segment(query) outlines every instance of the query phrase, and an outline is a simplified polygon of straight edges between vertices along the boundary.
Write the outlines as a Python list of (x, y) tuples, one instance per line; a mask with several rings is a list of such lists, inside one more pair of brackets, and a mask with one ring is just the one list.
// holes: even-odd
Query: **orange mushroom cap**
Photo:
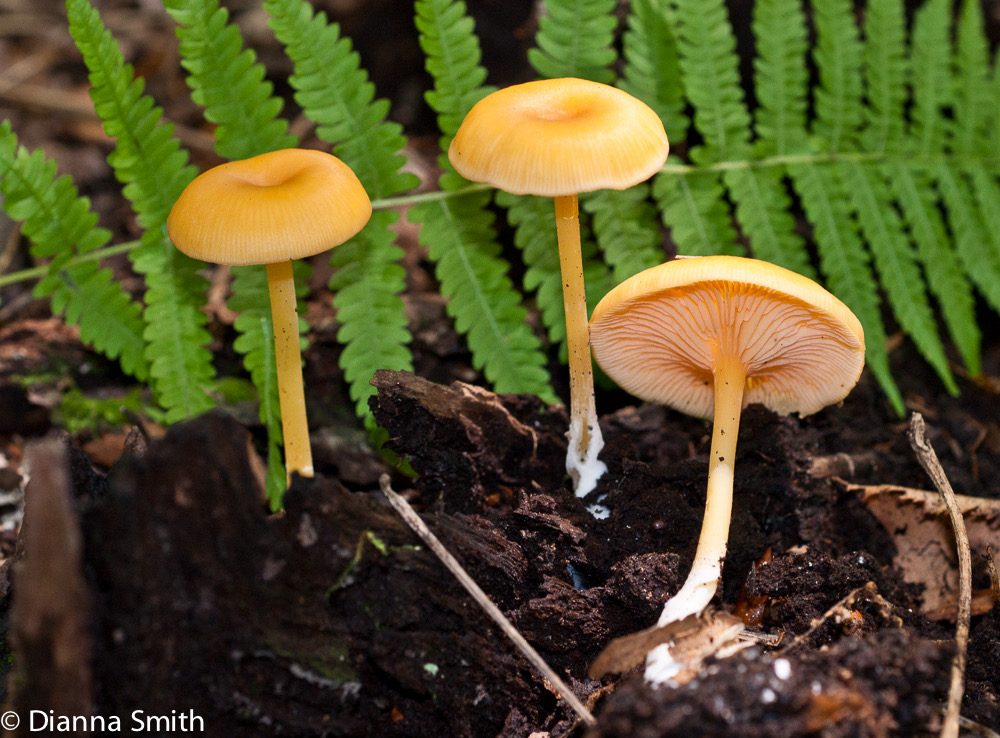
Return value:
[(209, 262), (230, 265), (265, 264), (311, 256), (343, 243), (363, 228), (371, 216), (371, 203), (362, 185), (351, 169), (336, 157), (317, 150), (284, 149), (214, 167), (195, 178), (184, 190), (173, 207), (167, 220), (168, 235), (177, 248), (191, 257)]
[(469, 112), (449, 146), (449, 159), (461, 176), (473, 181), (484, 182), (514, 194), (561, 196), (602, 189), (625, 189), (651, 177), (664, 164), (670, 147), (661, 120), (651, 108), (622, 90), (600, 83), (572, 78), (534, 81), (501, 89), (483, 98)]
[(612, 289), (595, 308), (590, 324), (591, 342), (596, 361), (622, 388), (643, 400), (664, 404), (696, 417), (711, 417), (714, 409), (713, 370), (719, 356), (735, 357), (747, 373), (743, 404), (760, 403), (779, 413), (811, 414), (844, 398), (858, 380), (863, 367), (865, 346), (862, 326), (850, 309), (820, 285), (801, 275), (763, 261), (728, 255), (677, 259), (641, 272)]

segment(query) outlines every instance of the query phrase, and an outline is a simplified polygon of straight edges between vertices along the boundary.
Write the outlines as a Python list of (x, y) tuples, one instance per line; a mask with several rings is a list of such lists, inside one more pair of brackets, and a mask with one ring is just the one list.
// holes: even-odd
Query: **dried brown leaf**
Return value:
[[(947, 613), (949, 601), (953, 608), (958, 588), (958, 569), (953, 532), (944, 503), (937, 492), (890, 485), (855, 485), (840, 480), (847, 490), (857, 493), (867, 508), (893, 538), (897, 551), (894, 563), (907, 582), (924, 585), (923, 613)], [(965, 522), (973, 557), (985, 556), (987, 545), (1000, 548), (1000, 500), (955, 495)]]

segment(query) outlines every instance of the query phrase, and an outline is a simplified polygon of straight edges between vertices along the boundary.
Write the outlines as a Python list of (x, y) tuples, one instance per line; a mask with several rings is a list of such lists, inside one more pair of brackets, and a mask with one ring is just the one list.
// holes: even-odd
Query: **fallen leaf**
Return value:
[[(865, 505), (893, 538), (897, 551), (894, 562), (906, 581), (924, 586), (923, 614), (947, 614), (949, 602), (953, 609), (958, 587), (958, 565), (953, 532), (943, 500), (937, 492), (890, 485), (856, 485), (840, 480), (847, 490), (858, 494)], [(1000, 500), (955, 495), (963, 515), (974, 560), (986, 554), (987, 545), (1000, 548)]]

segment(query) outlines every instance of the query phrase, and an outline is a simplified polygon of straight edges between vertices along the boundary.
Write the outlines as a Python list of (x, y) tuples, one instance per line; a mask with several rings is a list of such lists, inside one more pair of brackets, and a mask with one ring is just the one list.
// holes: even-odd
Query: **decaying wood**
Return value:
[(34, 710), (55, 714), (86, 717), (90, 714), (92, 703), (90, 603), (82, 570), (82, 543), (78, 520), (73, 504), (67, 447), (60, 440), (50, 439), (30, 445), (26, 454), (30, 478), (25, 491), (25, 513), (13, 566), (13, 604), (11, 610), (9, 635), (16, 666), (10, 678), (8, 709), (25, 718)]
[[(472, 385), (456, 382), (446, 386), (435, 384), (409, 372), (376, 371), (372, 383), (379, 392), (370, 402), (378, 423), (390, 431), (389, 445), (410, 460), (412, 466), (421, 470), (422, 489), (456, 511), (472, 510), (475, 502), (491, 498), (502, 499), (517, 488), (527, 485), (542, 490), (563, 486), (564, 468), (552, 465), (551, 460), (565, 454), (566, 414), (561, 407), (545, 408), (537, 398), (515, 395), (499, 396)], [(451, 461), (458, 455), (464, 462), (458, 467)], [(405, 423), (406, 435), (395, 429)]]

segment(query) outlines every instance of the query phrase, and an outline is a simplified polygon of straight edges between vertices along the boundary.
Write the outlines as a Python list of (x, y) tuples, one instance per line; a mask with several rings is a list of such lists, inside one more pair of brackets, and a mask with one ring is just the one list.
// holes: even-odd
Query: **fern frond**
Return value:
[[(684, 140), (690, 123), (684, 108), (685, 87), (682, 83), (681, 43), (678, 39), (679, 12), (676, 6), (664, 0), (639, 0), (633, 4), (624, 43), (626, 62), (622, 87), (644, 101), (660, 114), (675, 145)], [(731, 226), (728, 209), (718, 175), (711, 173), (675, 174), (659, 173), (653, 180), (651, 191), (663, 223), (670, 231), (679, 253), (691, 255), (704, 255), (716, 253), (742, 254), (743, 250), (736, 242), (736, 233)], [(680, 163), (676, 155), (671, 155), (667, 165)], [(700, 82), (695, 92), (696, 98), (704, 89)], [(691, 53), (690, 38), (684, 53)]]
[(475, 31), (474, 21), (467, 14), (464, 2), (426, 1), (415, 3), (415, 23), (419, 33), (420, 44), (426, 56), (425, 66), (434, 81), (434, 87), (425, 94), (427, 102), (435, 112), (441, 134), (441, 148), (445, 151), (471, 107), (496, 88), (484, 85), (487, 75), (486, 70), (480, 65), (481, 53)]
[[(981, 371), (980, 348), (981, 336), (976, 324), (974, 295), (950, 240), (942, 212), (942, 206), (931, 171), (927, 167), (904, 161), (887, 162), (884, 168), (894, 198), (905, 221), (930, 289), (940, 306), (943, 321), (969, 372), (975, 375)], [(949, 0), (929, 0), (915, 14), (912, 33), (909, 76), (912, 93), (911, 119), (905, 147), (925, 157), (940, 154), (950, 137), (951, 119), (945, 112), (953, 99), (953, 81), (950, 69), (952, 54), (950, 34), (951, 4)]]
[(1000, 311), (1000, 252), (994, 247), (981, 214), (976, 206), (975, 199), (965, 178), (944, 163), (937, 165), (934, 178), (945, 206), (949, 228), (957, 255), (968, 277), (995, 311)]
[(154, 391), (170, 422), (200, 413), (214, 406), (208, 392), (213, 388), (215, 375), (207, 345), (210, 339), (202, 306), (208, 282), (197, 274), (200, 264), (175, 250), (162, 231), (173, 202), (195, 173), (172, 133), (172, 125), (160, 123), (161, 111), (143, 91), (143, 84), (124, 61), (118, 45), (103, 24), (96, 10), (85, 0), (67, 0), (71, 32), (91, 75), (91, 95), (106, 132), (116, 140), (116, 147), (108, 158), (144, 230), (140, 247), (130, 254), (134, 268), (147, 279), (144, 339)]
[(647, 104), (659, 115), (670, 140), (683, 140), (690, 122), (685, 111), (685, 101), (680, 69), (677, 42), (672, 26), (674, 13), (667, 0), (633, 0), (623, 41), (624, 73), (618, 83), (621, 88)]
[[(872, 255), (875, 268), (897, 321), (937, 373), (950, 393), (957, 394), (958, 389), (950, 370), (913, 246), (905, 231), (882, 166), (843, 160), (837, 168)], [(868, 151), (876, 153), (901, 152), (907, 148), (903, 141), (907, 92), (905, 85), (908, 75), (902, 0), (880, 0), (870, 4), (865, 15), (863, 69), (867, 103), (863, 108), (864, 129), (860, 141)]]
[[(688, 88), (692, 85), (691, 73), (696, 83), (687, 93), (695, 107), (695, 121), (707, 144), (691, 153), (694, 159), (714, 160), (718, 155), (703, 151), (721, 148), (723, 158), (750, 158), (749, 121), (741, 91), (732, 87), (739, 84), (735, 46), (722, 3), (690, 3), (680, 6), (682, 66)], [(754, 31), (769, 42), (761, 45), (756, 62), (756, 87), (760, 104), (756, 113), (759, 140), (755, 148), (760, 153), (785, 153), (802, 148), (805, 138), (805, 88), (804, 71), (805, 31), (801, 8), (789, 0), (763, 0), (755, 5)], [(796, 228), (781, 170), (748, 167), (725, 172), (722, 178), (736, 207), (736, 217), (756, 256), (807, 275), (812, 273), (805, 245)], [(718, 28), (709, 38), (702, 37), (708, 24)], [(730, 91), (717, 95), (709, 92), (720, 84)]]
[(987, 239), (984, 246), (990, 255), (984, 265), (985, 270), (990, 271), (993, 279), (1000, 282), (1000, 270), (991, 270), (992, 266), (1000, 263), (1000, 218), (1000, 184), (998, 184), (996, 171), (988, 171), (984, 165), (974, 164), (966, 167), (966, 176), (970, 182), (975, 202), (981, 215), (985, 228)]
[(545, 0), (545, 13), (540, 17), (538, 31), (535, 36), (536, 47), (528, 50), (528, 60), (539, 75), (545, 78), (574, 77), (610, 84), (615, 76), (610, 67), (617, 57), (613, 45), (617, 19), (614, 14), (615, 0)]
[(915, 142), (916, 151), (926, 156), (944, 150), (950, 124), (950, 117), (945, 117), (945, 110), (953, 101), (953, 80), (950, 70), (952, 50), (950, 36), (951, 0), (929, 0), (915, 13), (911, 42), (911, 72), (913, 99), (911, 118), (910, 136)]
[(758, 44), (754, 64), (754, 85), (758, 106), (755, 112), (755, 129), (758, 137), (757, 150), (764, 155), (796, 153), (806, 148), (806, 125), (808, 70), (806, 62), (807, 32), (804, 12), (800, 0), (758, 0), (753, 7), (753, 34), (758, 39), (766, 40)]
[(905, 124), (904, 108), (907, 96), (908, 65), (906, 51), (904, 10), (901, 0), (874, 0), (867, 5), (864, 29), (864, 78), (868, 105), (865, 109), (865, 146), (868, 151), (880, 153), (900, 148)]
[(955, 56), (953, 69), (956, 83), (954, 106), (954, 126), (953, 152), (972, 156), (983, 153), (990, 154), (989, 147), (992, 138), (987, 135), (987, 122), (992, 112), (993, 102), (990, 98), (987, 40), (984, 31), (982, 9), (979, 0), (963, 0), (956, 28)]
[(832, 167), (809, 164), (797, 164), (789, 167), (794, 187), (803, 205), (806, 216), (813, 228), (814, 237), (819, 247), (820, 265), (829, 289), (848, 305), (861, 322), (865, 332), (866, 362), (883, 388), (897, 413), (902, 415), (904, 410), (903, 399), (891, 375), (886, 344), (886, 336), (881, 318), (876, 283), (869, 264), (869, 260), (848, 207), (848, 200)]
[[(726, 160), (742, 160), (751, 156), (750, 135), (750, 120), (740, 83), (734, 38), (724, 3), (719, 0), (677, 0), (677, 11), (680, 65), (684, 75), (686, 93), (695, 110), (694, 121), (706, 144), (691, 151), (691, 158), (698, 163)], [(722, 178), (736, 205), (736, 215), (741, 228), (748, 237), (755, 255), (807, 274), (810, 270), (804, 242), (796, 232), (794, 220), (788, 212), (789, 200), (780, 172), (758, 172), (749, 167), (725, 172)], [(727, 251), (726, 241), (720, 241), (714, 247), (704, 243), (715, 253)], [(725, 204), (720, 201), (704, 212), (720, 213)], [(715, 229), (723, 233), (730, 229), (719, 221)], [(675, 232), (675, 239), (686, 237)], [(705, 187), (705, 194), (715, 188)]]
[(786, 190), (782, 170), (777, 168), (767, 169), (747, 168), (725, 172), (723, 179), (736, 205), (736, 214), (742, 229), (750, 239), (750, 245), (755, 257), (783, 266), (811, 278), (815, 277), (804, 239), (797, 233), (795, 220), (791, 212), (791, 201)]
[[(265, 0), (264, 7), (271, 16), (271, 25), (295, 67), (290, 81), (305, 115), (318, 124), (317, 136), (336, 145), (333, 152), (354, 170), (371, 198), (386, 198), (417, 186), (419, 180), (414, 174), (399, 171), (406, 161), (399, 152), (405, 144), (401, 126), (385, 121), (389, 110), (389, 101), (373, 99), (375, 91), (349, 39), (341, 37), (339, 27), (302, 0)], [(346, 346), (339, 359), (359, 416), (369, 417), (368, 399), (376, 392), (369, 382), (377, 369), (412, 370), (412, 355), (407, 347), (410, 340), (401, 294), (405, 286), (405, 271), (398, 263), (403, 253), (395, 244), (391, 228), (400, 217), (393, 211), (377, 211), (360, 235), (332, 251), (331, 263), (335, 270), (328, 287), (336, 292), (334, 303), (342, 327), (337, 338)]]
[(212, 356), (207, 347), (210, 337), (204, 326), (207, 318), (200, 308), (207, 290), (207, 280), (197, 274), (200, 263), (180, 253), (159, 231), (147, 230), (141, 240), (143, 244), (130, 254), (134, 269), (146, 277), (146, 308), (144, 314), (147, 324), (145, 336), (148, 342), (146, 356), (151, 361), (150, 374), (155, 380), (154, 388), (159, 402), (167, 411), (166, 421), (174, 422), (197, 415), (212, 408), (215, 404), (208, 393), (214, 389), (215, 372), (212, 363)]
[(614, 283), (619, 283), (642, 270), (662, 263), (665, 259), (656, 211), (649, 201), (649, 185), (640, 184), (623, 191), (606, 190), (590, 193), (580, 198), (580, 208), (593, 216), (593, 226), (597, 239), (597, 243), (606, 263), (612, 267)]
[[(510, 266), (501, 258), (489, 206), (490, 193), (475, 193), (413, 206), (408, 218), (421, 224), (419, 240), (427, 247), (443, 294), (449, 298), (448, 311), (460, 333), (466, 333), (474, 363), (499, 392), (532, 392), (549, 401), (555, 401), (539, 340), (527, 323), (528, 316), (507, 274)], [(434, 89), (427, 93), (427, 100), (438, 115), (442, 150), (447, 150), (450, 140), (472, 105), (490, 90), (481, 86), (486, 73), (479, 64), (480, 53), (471, 18), (466, 15), (464, 3), (447, 0), (417, 0), (416, 19), (421, 45), (427, 55), (427, 69), (434, 81)], [(467, 185), (442, 154), (439, 161), (444, 172), (439, 183), (443, 190), (454, 190)]]
[(905, 234), (899, 217), (891, 202), (887, 185), (883, 178), (881, 168), (846, 160), (837, 165), (837, 171), (854, 210), (873, 257), (875, 267), (895, 316), (903, 330), (910, 336), (923, 356), (935, 369), (950, 393), (957, 394), (958, 388), (951, 373), (946, 356), (938, 335), (934, 317), (931, 312), (921, 273), (915, 262), (913, 250)]
[(724, 193), (718, 174), (703, 171), (691, 173), (678, 174), (662, 172), (654, 178), (652, 191), (664, 224), (668, 228), (680, 254), (689, 255), (705, 255), (718, 254), (745, 255), (744, 249), (736, 240), (736, 234), (730, 223), (729, 209), (724, 199)]
[(988, 127), (992, 135), (990, 149), (994, 152), (1000, 151), (1000, 53), (995, 53), (994, 55), (991, 73), (989, 97), (992, 102), (990, 109), (991, 121)]
[(853, 4), (848, 0), (825, 0), (812, 5), (817, 40), (812, 57), (819, 73), (820, 85), (815, 89), (814, 100), (816, 115), (812, 132), (822, 140), (825, 151), (834, 153), (851, 147), (862, 121), (862, 47), (858, 29), (853, 20)]
[(419, 204), (410, 211), (415, 220), (421, 223), (420, 240), (428, 247), (428, 257), (437, 264), (435, 273), (441, 285), (441, 290), (449, 299), (447, 309), (458, 331), (466, 335), (475, 368), (480, 369), (497, 392), (531, 392), (550, 402), (558, 401), (551, 389), (540, 344), (527, 323), (527, 314), (507, 275), (508, 264), (501, 259), (492, 226), (493, 216), (487, 209), (490, 193), (477, 193), (451, 199)]
[(948, 235), (932, 179), (924, 167), (908, 165), (902, 162), (893, 162), (884, 167), (894, 197), (906, 222), (930, 289), (940, 306), (943, 319), (968, 371), (974, 376), (981, 372), (980, 348), (981, 336), (976, 324), (974, 297), (954, 250), (950, 247)]
[(81, 340), (112, 359), (118, 359), (124, 371), (140, 380), (148, 377), (148, 365), (144, 356), (146, 346), (141, 308), (113, 278), (110, 269), (101, 269), (93, 262), (66, 264), (73, 256), (91, 252), (110, 241), (109, 231), (97, 227), (98, 218), (68, 176), (56, 178), (56, 162), (46, 160), (42, 152), (29, 153), (19, 144), (8, 120), (0, 124), (0, 201), (11, 218), (24, 221), (21, 232), (31, 240), (33, 257), (51, 259), (48, 275), (36, 285), (35, 295), (50, 297), (53, 315), (65, 314), (66, 323), (79, 325)]
[(295, 66), (289, 81), (295, 91), (295, 98), (308, 118), (318, 125), (317, 136), (335, 145), (334, 153), (352, 168), (371, 198), (386, 198), (417, 186), (420, 180), (414, 174), (400, 171), (406, 160), (400, 152), (405, 144), (401, 125), (386, 120), (390, 106), (386, 99), (375, 100), (375, 90), (349, 39), (341, 36), (339, 26), (329, 23), (324, 12), (316, 13), (308, 2), (301, 0), (265, 0), (264, 7), (271, 17), (270, 25)]
[(296, 145), (297, 139), (287, 132), (287, 122), (278, 117), (282, 107), (282, 100), (272, 94), (272, 85), (264, 79), (265, 68), (257, 62), (253, 50), (245, 48), (238, 27), (229, 21), (227, 9), (219, 7), (217, 0), (165, 0), (165, 9), (178, 24), (176, 34), (180, 41), (181, 64), (188, 72), (187, 80), (193, 101), (204, 107), (206, 120), (217, 124), (215, 150), (221, 156), (228, 159), (243, 159), (263, 153)]
[[(732, 226), (719, 175), (714, 172), (678, 173), (661, 172), (653, 180), (652, 193), (663, 223), (668, 228), (680, 254), (705, 255), (717, 253), (742, 254), (744, 249), (736, 243), (736, 233)], [(695, 30), (705, 23), (700, 16), (702, 9), (695, 3), (688, 3), (682, 8), (675, 4), (638, 9), (631, 27), (646, 29), (646, 36), (660, 40), (659, 50), (666, 69), (680, 69), (685, 95), (693, 104), (696, 99), (706, 104), (695, 112), (696, 123), (709, 129), (723, 121), (718, 115), (717, 101), (708, 99), (705, 92), (706, 76), (714, 76), (713, 59), (708, 59), (707, 66), (691, 59), (691, 54), (697, 54), (699, 39), (694, 37)], [(640, 85), (644, 89), (656, 89), (662, 97), (645, 101), (656, 108), (670, 109), (681, 86), (661, 90), (653, 81), (634, 77), (643, 68), (631, 61), (625, 68), (631, 84)], [(724, 28), (722, 43), (709, 44), (711, 49), (725, 60), (732, 47), (728, 47)], [(726, 140), (724, 124), (721, 132), (714, 135), (714, 144), (702, 148), (715, 148)], [(634, 32), (626, 40), (635, 44), (642, 38)], [(686, 76), (692, 63), (701, 74), (692, 73), (691, 80)], [(633, 58), (647, 50), (642, 46), (636, 46), (633, 53)], [(713, 19), (718, 20), (718, 7), (708, 10)], [(673, 153), (668, 160), (668, 165), (680, 162)], [(686, 131), (682, 127), (678, 132), (682, 137)], [(703, 133), (707, 142), (712, 134)], [(732, 100), (731, 85), (728, 96)], [(693, 82), (694, 90), (688, 88)]]
[(411, 339), (400, 294), (405, 284), (405, 270), (398, 262), (402, 252), (393, 242), (392, 224), (399, 218), (397, 213), (389, 211), (374, 212), (369, 224), (357, 236), (333, 250), (330, 262), (335, 270), (328, 287), (336, 293), (333, 301), (341, 327), (338, 333), (338, 341), (344, 346), (339, 362), (349, 386), (349, 392), (359, 415), (369, 419), (368, 399), (376, 393), (369, 382), (378, 368), (413, 371), (412, 355), (408, 347)]
[(685, 92), (694, 109), (694, 123), (706, 144), (691, 151), (691, 159), (700, 164), (745, 158), (749, 154), (750, 122), (739, 77), (735, 38), (722, 0), (675, 0), (681, 70), (684, 78)]
[[(718, 0), (678, 0), (677, 11), (680, 66), (684, 76), (686, 94), (694, 108), (694, 121), (706, 144), (691, 150), (691, 158), (697, 163), (745, 159), (751, 156), (749, 116), (740, 84), (734, 38), (724, 3)], [(756, 256), (808, 273), (809, 267), (804, 241), (795, 232), (794, 220), (788, 213), (789, 201), (780, 172), (768, 173), (743, 168), (727, 172), (721, 177), (736, 204), (737, 220), (749, 239)], [(724, 253), (736, 250), (729, 244), (736, 239), (730, 226), (722, 222), (722, 211), (727, 208), (718, 189), (705, 179), (700, 183), (702, 200), (709, 206), (682, 209), (675, 215), (663, 210), (665, 222), (674, 228), (674, 238), (680, 243), (689, 241), (697, 233), (700, 244), (683, 246), (683, 253)], [(706, 230), (692, 231), (702, 218), (693, 218), (697, 213), (713, 219), (715, 235)], [(686, 182), (679, 182), (672, 198), (675, 202), (688, 186)], [(661, 201), (661, 208), (670, 207), (669, 202)]]

